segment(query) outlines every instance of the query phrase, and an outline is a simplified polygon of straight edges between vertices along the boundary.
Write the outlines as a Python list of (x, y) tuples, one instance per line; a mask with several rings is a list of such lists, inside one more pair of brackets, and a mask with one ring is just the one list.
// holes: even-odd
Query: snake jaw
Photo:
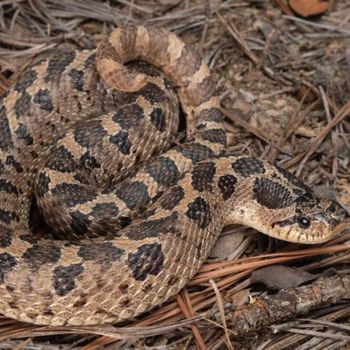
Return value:
[(348, 212), (338, 203), (334, 201), (322, 199), (318, 197), (310, 190), (308, 192), (295, 199), (294, 203), (286, 208), (275, 209), (273, 215), (269, 215), (270, 212), (266, 211), (263, 207), (257, 206), (252, 202), (246, 203), (242, 207), (235, 205), (235, 211), (231, 212), (226, 221), (230, 221), (230, 223), (238, 223), (252, 227), (261, 232), (275, 238), (291, 242), (307, 244), (318, 244), (329, 240), (337, 233), (348, 226), (350, 222), (350, 217)]

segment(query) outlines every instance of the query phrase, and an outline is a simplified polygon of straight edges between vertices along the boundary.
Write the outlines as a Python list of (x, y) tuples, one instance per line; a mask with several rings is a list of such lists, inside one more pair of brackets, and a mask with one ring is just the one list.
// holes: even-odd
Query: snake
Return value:
[(59, 326), (80, 326), (116, 323), (127, 321), (163, 303), (180, 291), (199, 269), (205, 260), (224, 226), (231, 223), (246, 225), (275, 238), (299, 243), (312, 244), (329, 240), (337, 227), (350, 217), (339, 202), (318, 197), (309, 186), (281, 167), (251, 156), (235, 156), (227, 152), (227, 135), (216, 86), (207, 65), (193, 46), (185, 43), (175, 34), (163, 28), (140, 25), (115, 28), (92, 50), (56, 50), (30, 64), (8, 90), (0, 106), (0, 313), (13, 319), (38, 325)]

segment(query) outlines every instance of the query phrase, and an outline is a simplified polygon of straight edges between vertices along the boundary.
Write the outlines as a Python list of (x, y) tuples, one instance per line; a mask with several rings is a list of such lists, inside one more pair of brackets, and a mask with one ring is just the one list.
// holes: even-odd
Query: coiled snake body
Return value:
[[(251, 157), (223, 156), (226, 142), (223, 118), (208, 69), (193, 49), (167, 30), (140, 27), (114, 30), (100, 45), (97, 50), (73, 51), (57, 53), (30, 66), (9, 91), (0, 108), (0, 313), (25, 322), (50, 325), (88, 325), (124, 321), (163, 302), (179, 291), (200, 267), (224, 225), (231, 222), (248, 225), (274, 237), (304, 243), (317, 243), (329, 239), (334, 229), (348, 214), (336, 203), (317, 198), (309, 188), (283, 169)], [(171, 148), (178, 125), (176, 94), (186, 115), (188, 141)], [(48, 228), (33, 235), (32, 213), (37, 204)], [(150, 63), (141, 63), (123, 64), (134, 59)], [(135, 215), (131, 224), (126, 225), (124, 219)], [(162, 76), (152, 64), (166, 75)]]

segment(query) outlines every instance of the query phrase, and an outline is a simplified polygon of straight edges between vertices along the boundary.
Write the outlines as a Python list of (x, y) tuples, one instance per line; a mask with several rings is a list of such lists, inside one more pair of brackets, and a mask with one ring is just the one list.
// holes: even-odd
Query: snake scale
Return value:
[[(215, 86), (207, 66), (192, 47), (182, 42), (175, 34), (159, 28), (138, 26), (116, 29), (102, 41), (96, 50), (68, 51), (56, 52), (31, 64), (9, 90), (0, 108), (0, 313), (17, 320), (44, 325), (91, 325), (124, 321), (140, 314), (165, 301), (180, 290), (202, 265), (225, 223), (238, 223), (250, 226), (268, 235), (293, 242), (318, 243), (329, 239), (336, 226), (348, 218), (348, 214), (338, 203), (316, 197), (310, 188), (284, 169), (252, 157), (236, 157), (225, 154), (226, 134)], [(179, 126), (179, 101), (186, 118), (187, 141), (181, 143), (173, 141)], [(33, 230), (36, 207), (45, 222), (40, 231)]]

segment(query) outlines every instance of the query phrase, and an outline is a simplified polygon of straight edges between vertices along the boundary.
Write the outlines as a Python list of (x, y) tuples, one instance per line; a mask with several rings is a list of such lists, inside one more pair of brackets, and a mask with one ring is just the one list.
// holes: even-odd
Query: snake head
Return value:
[(275, 238), (292, 242), (308, 244), (314, 244), (327, 241), (336, 233), (350, 225), (350, 215), (339, 203), (318, 197), (313, 190), (288, 171), (275, 165), (249, 158), (240, 158), (233, 163), (234, 174), (242, 178), (241, 184), (237, 186), (236, 193), (238, 193), (237, 198), (233, 197), (233, 201), (226, 219), (226, 223), (236, 223), (246, 225)]
[(308, 244), (325, 242), (330, 239), (333, 235), (346, 227), (350, 224), (350, 215), (340, 204), (334, 201), (319, 198), (314, 195), (313, 192), (308, 192), (295, 200), (294, 215), (283, 220), (275, 222), (272, 225), (274, 230), (277, 230), (281, 232), (280, 238), (299, 243), (308, 243)]

